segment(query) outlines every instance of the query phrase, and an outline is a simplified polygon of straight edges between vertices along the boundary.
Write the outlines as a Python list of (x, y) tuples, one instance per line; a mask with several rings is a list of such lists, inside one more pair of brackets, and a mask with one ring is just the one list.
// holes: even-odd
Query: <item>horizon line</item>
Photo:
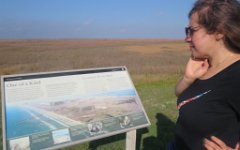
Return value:
[(175, 41), (183, 40), (184, 42), (184, 38), (0, 38), (0, 41), (17, 41), (32, 40), (177, 40)]

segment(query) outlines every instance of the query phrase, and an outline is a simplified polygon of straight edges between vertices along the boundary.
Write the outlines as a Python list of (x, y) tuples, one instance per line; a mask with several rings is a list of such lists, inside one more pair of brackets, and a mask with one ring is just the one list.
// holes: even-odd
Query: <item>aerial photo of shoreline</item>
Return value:
[[(111, 95), (101, 96), (91, 96), (85, 99), (78, 99), (62, 101), (54, 101), (47, 103), (22, 103), (20, 106), (18, 105), (15, 106), (11, 104), (8, 105), (7, 113), (8, 117), (7, 124), (9, 130), (8, 132), (8, 138), (12, 138), (18, 136), (35, 133), (49, 131), (61, 128), (67, 128), (78, 125), (87, 126), (87, 124), (91, 122), (100, 121), (108, 118), (115, 117), (138, 112), (142, 111), (137, 102), (135, 96), (130, 94), (129, 96), (115, 96)], [(11, 115), (19, 116), (18, 119), (12, 119)], [(18, 130), (10, 130), (14, 128)], [(132, 91), (127, 93), (133, 93)]]

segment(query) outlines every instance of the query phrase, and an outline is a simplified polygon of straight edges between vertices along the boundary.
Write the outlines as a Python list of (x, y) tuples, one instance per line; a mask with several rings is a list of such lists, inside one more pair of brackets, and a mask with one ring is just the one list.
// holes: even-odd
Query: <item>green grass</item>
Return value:
[(163, 76), (160, 80), (156, 81), (151, 81), (143, 83), (136, 83), (136, 87), (145, 109), (152, 124), (148, 129), (149, 131), (148, 133), (144, 134), (143, 139), (142, 138), (143, 142), (142, 148), (145, 150), (150, 150), (165, 149), (165, 145), (173, 138), (174, 125), (176, 120), (177, 115), (176, 102), (176, 98), (174, 94), (174, 87), (176, 83), (178, 76), (174, 75), (170, 75), (172, 76)]

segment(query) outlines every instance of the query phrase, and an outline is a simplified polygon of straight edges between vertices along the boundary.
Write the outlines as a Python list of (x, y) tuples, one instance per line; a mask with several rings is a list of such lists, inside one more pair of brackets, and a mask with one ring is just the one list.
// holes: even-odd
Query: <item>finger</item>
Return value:
[(202, 67), (206, 69), (210, 68), (209, 67), (209, 64), (207, 59), (205, 59), (202, 64)]
[(205, 138), (204, 140), (204, 144), (203, 144), (206, 149), (209, 150), (216, 150), (221, 148), (217, 145), (217, 144), (212, 141), (209, 140)]
[(240, 146), (239, 141), (236, 145), (235, 150), (239, 150), (240, 148)]
[(204, 148), (207, 150), (215, 150), (215, 149), (208, 145), (209, 144), (204, 144)]
[(228, 148), (224, 142), (218, 138), (214, 136), (211, 136), (211, 140), (216, 143), (219, 147), (223, 149), (227, 149)]
[(204, 63), (205, 65), (209, 66), (209, 63), (207, 58), (205, 58)]

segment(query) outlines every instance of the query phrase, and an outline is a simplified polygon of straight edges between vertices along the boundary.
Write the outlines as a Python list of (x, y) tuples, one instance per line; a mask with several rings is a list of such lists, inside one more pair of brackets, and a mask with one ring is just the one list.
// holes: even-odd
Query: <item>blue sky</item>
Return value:
[(0, 0), (0, 39), (43, 39), (48, 38), (52, 39), (67, 38), (154, 38), (177, 39), (184, 39), (184, 28), (188, 23), (187, 15), (195, 0)]

